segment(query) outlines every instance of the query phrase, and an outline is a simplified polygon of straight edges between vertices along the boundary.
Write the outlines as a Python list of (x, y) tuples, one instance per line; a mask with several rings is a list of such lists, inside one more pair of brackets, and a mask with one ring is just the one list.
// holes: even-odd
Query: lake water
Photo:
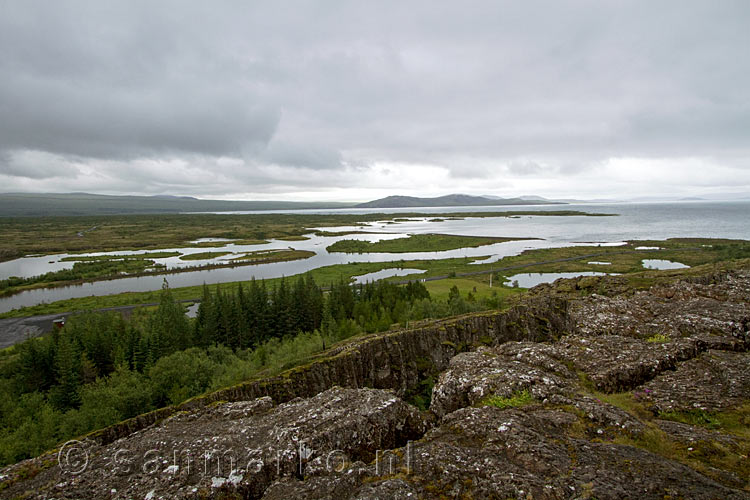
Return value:
[(198, 310), (200, 303), (196, 303), (189, 305), (186, 309), (186, 316), (190, 318), (194, 318), (197, 316)]
[[(656, 240), (674, 237), (698, 237), (750, 239), (750, 202), (681, 202), (677, 203), (636, 203), (549, 205), (512, 207), (459, 207), (362, 210), (358, 209), (297, 211), (293, 213), (389, 213), (395, 217), (408, 212), (429, 213), (526, 210), (542, 211), (567, 210), (619, 214), (615, 217), (555, 216), (538, 216), (471, 218), (433, 222), (427, 217), (391, 224), (381, 221), (351, 228), (323, 228), (328, 231), (337, 231), (346, 229), (376, 231), (382, 234), (356, 234), (332, 237), (312, 236), (306, 241), (274, 241), (261, 245), (236, 245), (230, 242), (224, 247), (211, 248), (191, 247), (157, 250), (190, 253), (217, 251), (245, 252), (288, 247), (316, 252), (316, 256), (304, 260), (179, 273), (165, 276), (171, 287), (177, 287), (228, 282), (293, 275), (326, 265), (365, 261), (386, 262), (403, 260), (463, 257), (474, 261), (493, 262), (529, 249), (588, 244), (618, 245), (627, 240)], [(405, 237), (417, 233), (438, 233), (525, 238), (538, 238), (442, 252), (431, 252), (355, 254), (329, 253), (324, 248), (339, 239), (356, 239), (370, 241)], [(160, 289), (164, 276), (131, 277), (60, 288), (32, 290), (0, 299), (0, 313), (19, 307), (75, 297), (113, 294), (129, 291), (147, 291)], [(11, 276), (32, 276), (72, 266), (73, 262), (60, 262), (65, 254), (31, 257), (0, 263), (0, 278)], [(234, 256), (228, 255), (222, 258), (192, 261), (183, 261), (176, 257), (154, 260), (169, 267), (191, 266), (226, 261)], [(133, 252), (109, 252), (108, 255), (122, 255)]]
[(642, 259), (642, 264), (645, 269), (662, 270), (679, 269), (683, 269), (691, 267), (682, 263), (667, 260), (655, 259)]

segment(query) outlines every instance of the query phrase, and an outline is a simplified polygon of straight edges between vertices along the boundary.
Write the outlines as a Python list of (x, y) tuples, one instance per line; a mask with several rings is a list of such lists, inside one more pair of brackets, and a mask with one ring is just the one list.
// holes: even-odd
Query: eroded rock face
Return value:
[[(575, 417), (569, 431), (554, 439), (577, 457), (566, 483), (540, 485), (526, 479), (512, 485), (509, 496), (530, 492), (533, 498), (566, 498), (566, 488), (587, 487), (587, 492), (569, 490), (571, 497), (590, 495), (600, 498), (657, 498), (668, 497), (703, 498), (750, 498), (749, 439), (731, 433), (711, 431), (692, 425), (651, 418), (661, 412), (705, 412), (738, 410), (750, 403), (750, 359), (746, 315), (750, 279), (745, 272), (661, 286), (649, 292), (639, 292), (610, 297), (590, 297), (571, 303), (571, 324), (576, 332), (552, 343), (512, 342), (455, 356), (434, 387), (432, 409), (442, 420), (441, 430), (451, 422), (456, 432), (455, 417), (474, 407), (492, 403), (491, 396), (503, 397), (502, 404), (513, 404), (511, 398), (522, 393), (534, 398), (524, 411), (529, 415), (543, 410)], [(697, 471), (635, 446), (614, 445), (615, 441), (637, 443), (704, 465)], [(597, 398), (592, 392), (619, 393), (619, 407)], [(523, 478), (517, 471), (503, 471), (501, 477)], [(531, 455), (544, 461), (545, 452), (536, 449)], [(673, 474), (685, 474), (683, 480), (673, 481)], [(523, 446), (512, 444), (511, 448), (523, 453)], [(749, 418), (742, 409), (736, 418)], [(500, 496), (509, 493), (498, 486)], [(455, 480), (451, 492), (459, 491)], [(561, 420), (551, 425), (564, 426)]]
[(750, 400), (750, 355), (744, 353), (710, 350), (693, 359), (680, 364), (675, 370), (663, 373), (640, 388), (637, 396), (652, 403), (658, 411), (691, 410), (714, 411), (738, 406)]
[(645, 498), (739, 499), (748, 497), (745, 493), (723, 486), (683, 465), (635, 447), (593, 442), (570, 435), (577, 417), (566, 412), (543, 409), (520, 411), (484, 407), (461, 409), (446, 416), (439, 428), (432, 430), (421, 440), (387, 454), (375, 465), (356, 464), (341, 472), (299, 480), (288, 479), (271, 485), (263, 498), (269, 500), (293, 498), (330, 498), (353, 499), (376, 498), (505, 498), (562, 499), (592, 497), (604, 499)]
[[(252, 401), (221, 404), (193, 413), (178, 414), (157, 425), (105, 446), (85, 445), (89, 463), (80, 474), (67, 474), (56, 466), (39, 473), (34, 482), (43, 487), (29, 498), (95, 498), (105, 496), (117, 498), (177, 498), (231, 492), (257, 499), (273, 481), (283, 476), (302, 477), (315, 469), (356, 460), (372, 461), (377, 451), (394, 448), (420, 436), (426, 431), (426, 423), (418, 410), (399, 399), (391, 392), (381, 390), (333, 388), (310, 399), (299, 399), (274, 407), (269, 397)], [(11, 486), (10, 492), (19, 493)]]
[(432, 410), (440, 416), (462, 407), (476, 404), (492, 394), (507, 397), (526, 389), (537, 399), (542, 401), (554, 395), (570, 394), (582, 389), (580, 372), (600, 391), (611, 392), (630, 390), (666, 371), (675, 369), (679, 362), (695, 358), (705, 344), (691, 338), (656, 344), (638, 339), (613, 335), (603, 335), (594, 337), (568, 336), (553, 344), (522, 342), (510, 342), (494, 348), (481, 348), (473, 352), (463, 353), (452, 359), (448, 369), (440, 375), (433, 391)]
[(575, 302), (570, 309), (571, 321), (579, 333), (589, 336), (609, 334), (643, 338), (658, 334), (675, 338), (679, 337), (710, 333), (733, 337), (748, 345), (750, 341), (750, 272), (746, 269), (715, 275), (711, 275), (700, 278), (680, 281), (667, 285), (656, 285), (650, 290), (608, 297), (596, 295)]
[(606, 335), (589, 338), (578, 336), (565, 338), (558, 346), (561, 357), (587, 375), (598, 391), (615, 392), (625, 391), (637, 386), (664, 371), (674, 369), (678, 362), (693, 358), (698, 354), (700, 346), (694, 338), (678, 339), (664, 343), (652, 343), (637, 339), (614, 335)]
[(459, 354), (452, 359), (447, 370), (441, 374), (433, 389), (430, 409), (440, 417), (461, 408), (478, 404), (486, 398), (493, 395), (508, 397), (519, 391), (527, 390), (537, 399), (541, 401), (555, 394), (570, 394), (578, 385), (575, 372), (563, 364), (555, 346), (545, 344), (512, 342), (493, 348), (480, 347), (477, 351)]

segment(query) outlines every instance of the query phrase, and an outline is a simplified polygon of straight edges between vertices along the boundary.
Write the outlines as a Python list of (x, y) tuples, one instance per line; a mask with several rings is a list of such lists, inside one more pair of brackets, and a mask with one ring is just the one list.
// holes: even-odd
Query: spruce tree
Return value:
[(80, 401), (79, 391), (80, 385), (80, 379), (76, 362), (78, 358), (78, 354), (67, 336), (63, 336), (59, 339), (55, 359), (55, 374), (56, 384), (51, 390), (50, 398), (54, 406), (58, 409), (62, 411), (77, 407)]

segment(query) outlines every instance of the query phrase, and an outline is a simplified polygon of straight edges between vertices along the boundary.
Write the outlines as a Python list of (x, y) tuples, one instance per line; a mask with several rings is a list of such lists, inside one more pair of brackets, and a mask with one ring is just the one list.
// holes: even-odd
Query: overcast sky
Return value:
[(662, 1), (404, 1), (144, 2), (0, 0), (0, 191), (64, 192), (81, 191), (114, 194), (169, 194), (231, 199), (364, 200), (391, 194), (432, 196), (456, 192), (505, 196), (536, 194), (550, 197), (681, 196), (750, 191), (750, 1)]

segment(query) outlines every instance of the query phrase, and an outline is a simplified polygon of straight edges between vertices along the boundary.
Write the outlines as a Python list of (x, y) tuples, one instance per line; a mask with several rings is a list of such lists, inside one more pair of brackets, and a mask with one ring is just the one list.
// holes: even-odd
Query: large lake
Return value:
[[(353, 209), (297, 211), (293, 213), (380, 213), (399, 214), (409, 212), (429, 213), (526, 210), (543, 211), (566, 210), (620, 214), (616, 217), (555, 216), (523, 216), (516, 218), (470, 218), (432, 223), (426, 218), (393, 224), (379, 222), (351, 229), (377, 231), (385, 234), (359, 234), (335, 237), (312, 237), (305, 241), (273, 241), (263, 245), (240, 246), (229, 243), (225, 251), (239, 252), (288, 247), (317, 252), (314, 257), (304, 260), (179, 273), (166, 276), (171, 287), (178, 287), (293, 275), (326, 265), (352, 262), (373, 261), (382, 262), (418, 259), (439, 259), (452, 257), (483, 258), (485, 262), (491, 262), (527, 249), (587, 244), (617, 244), (627, 240), (662, 239), (674, 237), (696, 237), (750, 239), (750, 202), (681, 202), (673, 203), (570, 204), (566, 205), (422, 208), (362, 210)], [(324, 248), (339, 239), (359, 239), (371, 241), (403, 237), (409, 234), (426, 232), (484, 236), (497, 236), (541, 239), (516, 241), (443, 252), (352, 254), (328, 253)], [(0, 299), (0, 313), (16, 308), (75, 297), (113, 294), (128, 291), (146, 291), (160, 289), (164, 276), (146, 276), (125, 278), (51, 289), (32, 290)], [(31, 276), (72, 266), (72, 262), (61, 262), (65, 254), (32, 257), (0, 263), (0, 278), (11, 276)], [(156, 261), (171, 267), (217, 262), (222, 260), (186, 261), (173, 257)], [(188, 247), (175, 249), (185, 253), (220, 251), (224, 248)], [(324, 228), (331, 231), (348, 228)]]

